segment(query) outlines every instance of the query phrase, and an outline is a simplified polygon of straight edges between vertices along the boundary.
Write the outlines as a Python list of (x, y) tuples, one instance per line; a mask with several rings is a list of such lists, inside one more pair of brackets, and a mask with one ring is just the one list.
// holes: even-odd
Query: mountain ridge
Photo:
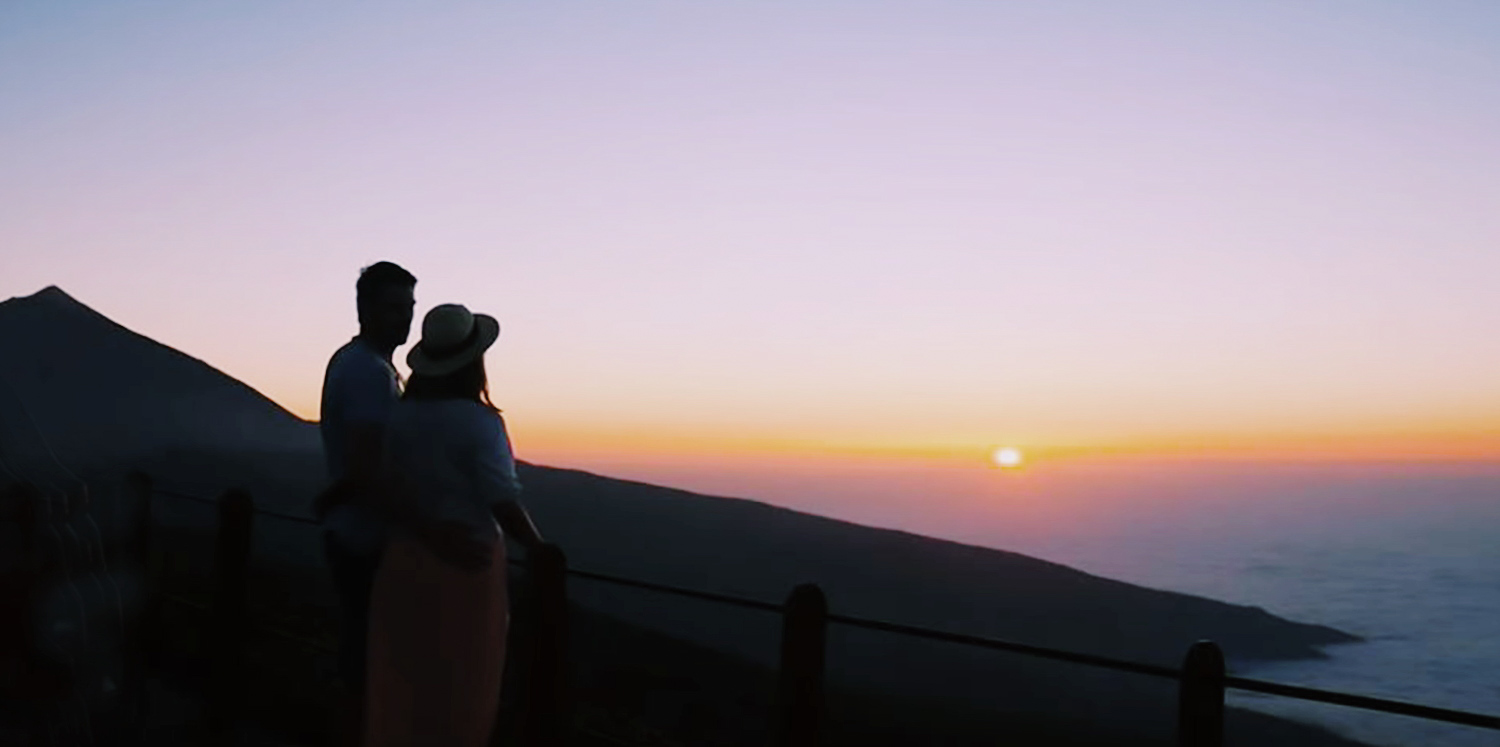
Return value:
[[(50, 285), (38, 292), (0, 302), (0, 398), (0, 450), (23, 463), (37, 462), (35, 439), (51, 447), (68, 462), (83, 467), (190, 443), (245, 449), (305, 449), (316, 443), (316, 432), (309, 424), (246, 384), (202, 360), (125, 327), (74, 298), (56, 285)], [(40, 439), (27, 426), (34, 423)]]
[(50, 306), (55, 310), (61, 310), (86, 316), (98, 323), (107, 325), (117, 332), (128, 335), (142, 342), (158, 346), (190, 363), (202, 366), (258, 397), (290, 418), (313, 426), (317, 422), (301, 418), (255, 388), (208, 362), (183, 351), (161, 343), (145, 335), (130, 329), (80, 301), (57, 285), (49, 285), (34, 293), (24, 296), (14, 296), (0, 302), (0, 318), (6, 313), (7, 307), (17, 307), (29, 304)]

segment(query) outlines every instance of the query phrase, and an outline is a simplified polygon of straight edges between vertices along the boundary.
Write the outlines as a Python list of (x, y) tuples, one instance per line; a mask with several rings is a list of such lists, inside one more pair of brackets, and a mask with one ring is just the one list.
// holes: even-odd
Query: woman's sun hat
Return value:
[(423, 319), (421, 340), (408, 353), (406, 360), (413, 374), (428, 376), (441, 376), (454, 372), (482, 355), (497, 340), (501, 327), (494, 317), (483, 314), (475, 314), (461, 304), (442, 304), (431, 309)]

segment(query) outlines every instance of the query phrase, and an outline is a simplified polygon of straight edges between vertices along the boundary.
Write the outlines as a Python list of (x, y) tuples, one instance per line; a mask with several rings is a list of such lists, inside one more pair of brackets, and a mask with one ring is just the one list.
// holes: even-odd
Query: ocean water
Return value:
[[(608, 473), (717, 494), (751, 497), (813, 513), (1025, 553), (1110, 578), (1264, 608), (1288, 619), (1329, 625), (1365, 637), (1367, 642), (1329, 647), (1326, 660), (1248, 665), (1234, 671), (1244, 676), (1499, 715), (1500, 711), (1500, 465), (1096, 464), (1007, 474), (960, 465), (914, 467), (895, 463), (852, 462), (761, 465), (602, 465)], [(1373, 745), (1471, 747), (1500, 745), (1499, 732), (1268, 696), (1231, 693), (1230, 703), (1320, 724)]]
[[(1329, 660), (1262, 664), (1239, 669), (1244, 676), (1491, 714), (1500, 712), (1500, 470), (1344, 472), (1301, 475), (1296, 484), (1248, 482), (1252, 490), (1277, 489), (1279, 496), (1260, 498), (1276, 505), (1244, 516), (1224, 505), (1177, 532), (1156, 526), (1136, 533), (1124, 526), (1105, 540), (1011, 546), (1100, 575), (1264, 608), (1291, 619), (1325, 624), (1366, 637), (1366, 642), (1327, 648)], [(1377, 745), (1500, 746), (1499, 732), (1268, 696), (1231, 694), (1233, 704), (1326, 725), (1343, 734)]]

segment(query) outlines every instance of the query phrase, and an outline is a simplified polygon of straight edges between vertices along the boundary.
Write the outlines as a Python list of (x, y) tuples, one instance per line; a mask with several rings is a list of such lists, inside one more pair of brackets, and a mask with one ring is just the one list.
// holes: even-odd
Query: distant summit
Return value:
[(14, 297), (8, 301), (18, 301), (35, 300), (40, 301), (50, 299), (55, 299), (59, 302), (74, 304), (84, 308), (87, 308), (73, 298), (59, 287), (55, 285), (50, 285), (31, 296), (23, 297)]
[(43, 458), (48, 446), (71, 467), (86, 467), (158, 452), (190, 448), (264, 451), (268, 448), (296, 450), (316, 448), (316, 429), (241, 382), (203, 362), (121, 326), (77, 300), (57, 286), (48, 286), (37, 293), (0, 302), (0, 459), (15, 465)]

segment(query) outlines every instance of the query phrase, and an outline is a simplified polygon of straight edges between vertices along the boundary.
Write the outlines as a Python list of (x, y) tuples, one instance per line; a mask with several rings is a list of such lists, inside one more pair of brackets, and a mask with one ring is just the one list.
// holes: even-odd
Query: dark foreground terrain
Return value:
[[(574, 696), (574, 738), (577, 745), (713, 745), (754, 747), (767, 744), (776, 674), (768, 667), (621, 621), (606, 614), (573, 605), (571, 623), (571, 676)], [(329, 737), (329, 710), (336, 692), (332, 675), (333, 611), (329, 605), (307, 602), (320, 596), (326, 579), (262, 566), (254, 572), (251, 589), (254, 622), (263, 629), (247, 641), (249, 672), (243, 709), (257, 732), (293, 744), (324, 744)], [(986, 745), (1172, 745), (1172, 710), (1161, 710), (1159, 728), (1120, 730), (1107, 719), (1064, 719), (999, 703), (986, 706), (938, 697), (895, 697), (844, 683), (830, 687), (825, 745)], [(166, 585), (178, 599), (167, 606), (160, 672), (179, 691), (196, 692), (206, 684), (206, 613), (198, 607), (208, 603), (207, 559), (213, 538), (202, 531), (177, 530), (160, 537), (168, 557)], [(1229, 745), (1358, 746), (1318, 728), (1232, 708), (1228, 716)], [(524, 571), (518, 570), (514, 594), (516, 613), (506, 715), (507, 727), (513, 726), (514, 710), (527, 663), (528, 616)], [(1101, 710), (1079, 702), (1081, 713)]]

